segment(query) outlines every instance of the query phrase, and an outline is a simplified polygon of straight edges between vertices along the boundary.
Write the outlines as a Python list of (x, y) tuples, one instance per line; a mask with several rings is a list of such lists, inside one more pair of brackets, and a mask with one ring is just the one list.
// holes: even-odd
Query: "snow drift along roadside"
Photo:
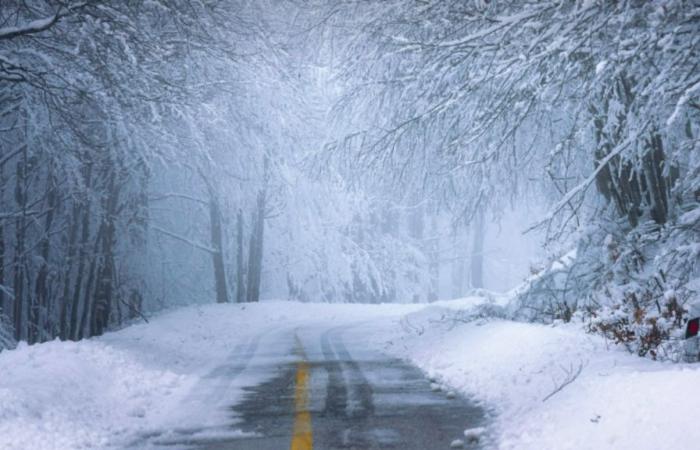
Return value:
[[(172, 418), (172, 412), (185, 395), (216, 363), (221, 361), (234, 345), (254, 333), (257, 324), (242, 307), (231, 305), (211, 305), (206, 307), (190, 307), (163, 314), (148, 324), (134, 325), (99, 338), (75, 342), (52, 342), (31, 346), (22, 343), (16, 350), (0, 352), (0, 449), (63, 449), (102, 448), (111, 444), (122, 445), (140, 431), (155, 429)], [(269, 321), (279, 320), (279, 314), (272, 314)]]
[(584, 333), (580, 324), (549, 326), (494, 319), (467, 319), (472, 308), (479, 303), (479, 299), (466, 299), (408, 314), (403, 320), (403, 332), (393, 339), (389, 351), (414, 363), (440, 382), (484, 403), (494, 414), (494, 423), (490, 431), (498, 449), (549, 450), (579, 449), (654, 450), (672, 448), (696, 448), (700, 439), (700, 429), (697, 425), (697, 400), (700, 396), (700, 369), (699, 365), (661, 363), (633, 356), (623, 349), (610, 346), (600, 337)]
[(98, 448), (106, 445), (111, 440), (132, 430), (148, 426), (149, 421), (166, 413), (179, 398), (178, 393), (193, 382), (193, 378), (166, 370), (148, 368), (137, 362), (128, 352), (115, 349), (102, 342), (92, 340), (78, 343), (56, 341), (30, 347), (22, 343), (16, 350), (0, 353), (0, 449), (65, 449)]

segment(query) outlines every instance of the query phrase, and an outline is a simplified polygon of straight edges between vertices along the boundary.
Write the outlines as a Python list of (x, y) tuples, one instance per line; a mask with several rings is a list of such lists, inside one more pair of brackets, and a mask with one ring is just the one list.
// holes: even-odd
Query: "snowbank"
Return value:
[(187, 377), (165, 370), (150, 369), (140, 364), (127, 352), (115, 349), (100, 341), (69, 342), (63, 343), (57, 341), (31, 347), (21, 344), (16, 350), (3, 352), (0, 356), (0, 448), (21, 450), (34, 449), (73, 449), (101, 447), (130, 430), (146, 427), (152, 418), (160, 417), (179, 399), (177, 393), (193, 381)]
[[(494, 413), (494, 424), (489, 431), (496, 447), (504, 449), (634, 449), (695, 448), (700, 440), (700, 429), (697, 425), (697, 400), (700, 396), (700, 367), (691, 365), (664, 364), (633, 356), (623, 350), (609, 346), (602, 338), (584, 333), (580, 326), (574, 324), (551, 326), (496, 320), (463, 320), (470, 315), (458, 308), (430, 307), (417, 313), (408, 314), (403, 320), (403, 333), (392, 340), (390, 351), (413, 362), (438, 381), (482, 402)], [(466, 311), (479, 302), (460, 300)]]
[[(216, 364), (220, 364), (235, 345), (254, 333), (261, 322), (253, 319), (243, 308), (233, 305), (213, 305), (203, 308), (191, 307), (164, 314), (148, 324), (135, 325), (100, 338), (76, 342), (53, 342), (31, 346), (21, 344), (16, 350), (0, 352), (0, 449), (64, 449), (101, 448), (109, 445), (124, 446), (139, 433), (145, 433), (175, 419), (173, 412), (186, 395)], [(283, 315), (269, 311), (269, 322), (283, 320)]]

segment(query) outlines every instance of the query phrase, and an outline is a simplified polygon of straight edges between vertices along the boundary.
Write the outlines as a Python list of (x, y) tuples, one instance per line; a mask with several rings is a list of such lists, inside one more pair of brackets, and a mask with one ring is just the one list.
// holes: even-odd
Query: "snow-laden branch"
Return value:
[(26, 148), (26, 144), (23, 144), (13, 151), (10, 152), (6, 155), (1, 158), (0, 159), (0, 168), (2, 168), (6, 163), (19, 154)]
[(687, 104), (690, 99), (695, 92), (700, 91), (700, 80), (691, 86), (682, 93), (678, 100), (676, 104), (673, 112), (666, 122), (667, 127), (671, 127), (676, 120), (685, 104)]
[(40, 215), (42, 211), (34, 210), (28, 210), (24, 211), (18, 211), (9, 213), (5, 212), (0, 212), (0, 220), (12, 219), (23, 216), (33, 216)]
[(190, 245), (196, 248), (212, 254), (219, 252), (212, 248), (196, 242), (184, 237), (177, 234), (164, 229), (157, 226), (151, 226), (152, 229), (165, 235), (185, 243)]
[(601, 171), (606, 168), (613, 158), (619, 155), (631, 144), (637, 139), (643, 130), (645, 130), (649, 122), (647, 121), (637, 131), (615, 147), (606, 157), (599, 161), (597, 166), (593, 172), (582, 182), (567, 192), (561, 200), (549, 211), (545, 217), (525, 230), (525, 234), (541, 226), (546, 223), (551, 222), (556, 215), (567, 205), (572, 201), (575, 196), (584, 192), (595, 182), (596, 178)]
[(204, 205), (208, 205), (208, 202), (202, 199), (189, 195), (180, 193), (176, 193), (170, 192), (171, 193), (166, 193), (154, 195), (149, 197), (149, 201), (159, 201), (173, 198), (177, 199), (181, 199), (190, 201)]
[(448, 41), (444, 41), (437, 43), (436, 47), (455, 47), (469, 44), (500, 32), (503, 28), (516, 25), (523, 22), (534, 18), (546, 12), (550, 9), (556, 7), (556, 4), (550, 4), (534, 10), (528, 10), (508, 16), (499, 17), (492, 20), (497, 24), (490, 27), (456, 39)]
[(13, 299), (15, 298), (14, 294), (14, 290), (8, 287), (1, 284), (0, 285), (0, 292), (1, 292)]
[(45, 18), (37, 19), (25, 24), (18, 26), (13, 26), (0, 28), (0, 40), (7, 39), (11, 39), (20, 36), (38, 33), (48, 29), (54, 25), (63, 17), (69, 14), (76, 9), (85, 6), (85, 2), (66, 7), (60, 7), (54, 15)]
[(0, 29), (0, 39), (10, 39), (18, 36), (37, 33), (45, 30), (49, 28), (57, 22), (61, 16), (58, 13), (50, 17), (35, 20), (27, 24), (16, 27), (7, 27)]

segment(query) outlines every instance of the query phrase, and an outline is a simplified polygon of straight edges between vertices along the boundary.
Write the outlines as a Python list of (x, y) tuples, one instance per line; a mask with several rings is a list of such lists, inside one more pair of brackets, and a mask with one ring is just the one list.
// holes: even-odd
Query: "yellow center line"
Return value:
[(301, 358), (297, 366), (295, 381), (294, 401), (295, 411), (295, 416), (292, 439), (291, 443), (290, 450), (313, 450), (313, 439), (311, 421), (311, 415), (309, 409), (309, 397), (308, 388), (310, 369), (303, 347), (299, 338), (295, 335), (297, 351)]

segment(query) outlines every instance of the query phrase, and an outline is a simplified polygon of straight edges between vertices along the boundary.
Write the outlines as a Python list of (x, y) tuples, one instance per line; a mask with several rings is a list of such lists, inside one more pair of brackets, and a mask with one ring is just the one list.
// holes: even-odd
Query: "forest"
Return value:
[[(587, 329), (650, 359), (680, 360), (678, 340), (700, 292), (700, 4), (691, 0), (587, 0), (499, 1), (343, 0), (3, 0), (0, 6), (0, 349), (55, 340), (77, 341), (144, 320), (160, 310), (196, 303), (249, 303), (271, 298), (326, 303), (418, 303), (516, 287), (513, 301), (499, 314), (527, 322), (585, 321)], [(485, 250), (497, 240), (507, 247), (500, 255)], [(536, 247), (532, 254), (521, 257), (518, 249)]]

